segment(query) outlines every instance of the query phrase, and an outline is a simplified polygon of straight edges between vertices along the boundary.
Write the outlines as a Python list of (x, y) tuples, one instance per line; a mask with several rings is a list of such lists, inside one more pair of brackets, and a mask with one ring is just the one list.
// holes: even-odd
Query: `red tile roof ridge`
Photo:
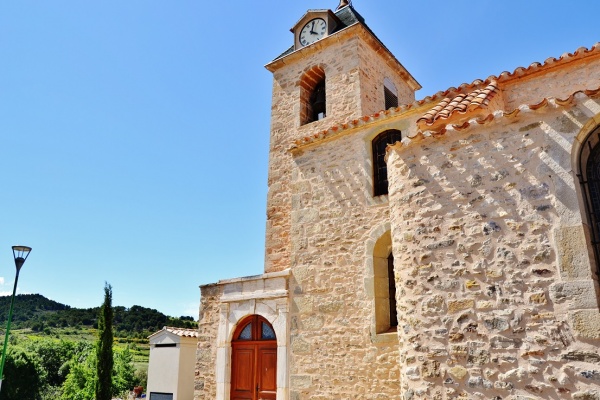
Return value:
[(416, 100), (420, 104), (428, 103), (450, 95), (455, 95), (462, 94), (486, 83), (494, 81), (501, 83), (514, 78), (519, 78), (547, 68), (553, 67), (557, 64), (563, 64), (587, 57), (595, 53), (600, 54), (600, 41), (589, 48), (581, 47), (576, 50), (572, 53), (563, 53), (559, 58), (549, 57), (543, 63), (537, 62), (533, 62), (527, 67), (518, 67), (512, 72), (504, 71), (497, 76), (493, 75), (488, 76), (485, 80), (477, 79), (470, 83), (463, 83), (457, 87), (451, 87), (443, 91), (439, 91), (433, 95), (429, 95), (420, 100)]
[(523, 113), (537, 112), (551, 106), (558, 108), (562, 108), (572, 106), (577, 96), (584, 96), (590, 98), (600, 96), (600, 87), (593, 89), (577, 90), (565, 99), (546, 97), (537, 103), (533, 104), (524, 104), (510, 111), (499, 110), (491, 113), (486, 117), (473, 118), (459, 125), (447, 124), (440, 125), (433, 129), (423, 130), (418, 130), (416, 134), (410, 139), (415, 139), (421, 136), (422, 138), (427, 137), (443, 135), (450, 130), (457, 131), (463, 131), (474, 126), (488, 124), (493, 121), (503, 118), (513, 118)]
[(497, 77), (492, 75), (487, 79), (497, 79), (500, 83), (515, 78), (519, 78), (529, 74), (553, 67), (559, 64), (563, 64), (587, 57), (595, 53), (600, 54), (600, 42), (598, 42), (589, 48), (584, 47), (580, 47), (572, 53), (567, 52), (558, 57), (559, 58), (551, 57), (547, 58), (543, 63), (537, 62), (533, 62), (527, 67), (517, 67), (512, 73), (508, 71), (504, 71)]
[[(507, 71), (502, 72), (499, 76), (491, 75), (485, 80), (477, 79), (470, 83), (463, 83), (457, 88), (451, 87), (444, 91), (440, 91), (432, 95), (419, 100), (367, 116), (361, 117), (349, 122), (337, 124), (316, 134), (311, 137), (306, 137), (294, 141), (290, 150), (294, 150), (299, 147), (312, 143), (318, 140), (335, 136), (346, 130), (359, 126), (359, 119), (363, 120), (362, 125), (379, 119), (401, 114), (413, 108), (416, 108), (439, 100), (440, 97), (445, 98), (452, 94), (455, 96), (460, 94), (464, 94), (468, 90), (480, 87), (484, 84), (490, 85), (492, 82), (496, 85), (516, 77), (521, 77), (541, 69), (552, 67), (558, 63), (566, 63), (592, 55), (595, 53), (600, 54), (600, 42), (596, 42), (591, 48), (581, 47), (571, 53), (565, 53), (558, 58), (549, 57), (544, 63), (534, 62), (528, 68), (520, 67), (516, 68), (512, 73)], [(585, 90), (575, 92), (565, 100), (558, 99), (554, 99), (554, 103), (560, 106), (565, 106), (571, 103), (577, 93), (583, 93), (589, 96), (596, 96), (600, 91), (600, 87), (593, 90)], [(517, 115), (522, 111), (522, 107), (518, 107), (511, 111), (502, 111), (504, 117), (513, 117)], [(421, 135), (429, 130), (419, 130), (415, 138)], [(441, 126), (437, 130), (445, 130), (445, 126)], [(529, 111), (529, 105), (523, 106)], [(432, 110), (440, 104), (438, 104), (429, 111)]]
[[(449, 124), (442, 124), (432, 129), (425, 129), (417, 130), (416, 134), (409, 138), (412, 140), (418, 140), (426, 137), (444, 135), (447, 131), (449, 126), (451, 130), (461, 131), (479, 124), (486, 124), (499, 117), (504, 118), (513, 118), (524, 112), (534, 112), (547, 107), (551, 104), (556, 107), (566, 107), (572, 105), (576, 96), (580, 94), (589, 97), (597, 97), (600, 93), (600, 87), (593, 89), (578, 90), (565, 99), (551, 98), (544, 98), (537, 103), (533, 104), (524, 104), (510, 111), (499, 110), (489, 114), (483, 118), (474, 118), (466, 121), (459, 125)], [(401, 114), (413, 108), (415, 103), (413, 103), (373, 114), (369, 116), (361, 117), (345, 123), (338, 124), (314, 134), (294, 141), (290, 151), (326, 138), (334, 137), (347, 130), (365, 125), (374, 121), (387, 118), (390, 116)]]

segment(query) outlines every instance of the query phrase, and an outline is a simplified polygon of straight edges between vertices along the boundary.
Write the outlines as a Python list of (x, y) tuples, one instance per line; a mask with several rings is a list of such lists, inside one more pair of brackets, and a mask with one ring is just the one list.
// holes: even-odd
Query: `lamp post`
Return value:
[(9, 313), (2, 354), (2, 359), (0, 365), (0, 390), (2, 385), (3, 377), (3, 373), (6, 357), (6, 352), (7, 348), (12, 317), (13, 312), (14, 302), (20, 270), (25, 262), (32, 248), (25, 246), (12, 246), (13, 255), (15, 263), (16, 269), (16, 274)]

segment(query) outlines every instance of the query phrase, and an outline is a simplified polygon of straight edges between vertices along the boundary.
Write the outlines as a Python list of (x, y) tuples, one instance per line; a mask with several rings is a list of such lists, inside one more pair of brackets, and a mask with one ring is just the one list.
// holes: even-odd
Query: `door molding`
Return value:
[(264, 399), (276, 400), (277, 388), (276, 382), (277, 374), (277, 344), (271, 324), (265, 319), (257, 315), (253, 315), (240, 321), (235, 331), (232, 342), (231, 395), (233, 399), (255, 400)]
[(276, 335), (277, 351), (277, 400), (289, 400), (289, 369), (288, 364), (289, 330), (288, 312), (289, 308), (288, 289), (288, 278), (290, 271), (286, 270), (280, 272), (222, 282), (225, 287), (224, 294), (221, 300), (217, 341), (216, 378), (216, 400), (231, 400), (231, 372), (232, 342), (235, 331), (241, 321), (250, 316), (255, 315), (261, 316), (271, 324)]

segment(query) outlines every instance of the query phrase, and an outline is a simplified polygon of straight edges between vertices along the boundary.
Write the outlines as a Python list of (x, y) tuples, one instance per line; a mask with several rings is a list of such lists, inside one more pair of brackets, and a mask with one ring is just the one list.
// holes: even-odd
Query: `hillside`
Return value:
[[(12, 328), (17, 329), (30, 329), (36, 332), (57, 328), (96, 328), (99, 307), (84, 309), (75, 308), (50, 300), (39, 294), (30, 294), (26, 295), (16, 295), (15, 302)], [(190, 328), (196, 328), (197, 324), (192, 317), (183, 316), (176, 318), (168, 316), (156, 310), (135, 305), (130, 308), (119, 306), (114, 306), (114, 328), (118, 337), (131, 337), (144, 338), (165, 326), (170, 326)], [(5, 327), (10, 305), (10, 296), (0, 297), (0, 327)]]

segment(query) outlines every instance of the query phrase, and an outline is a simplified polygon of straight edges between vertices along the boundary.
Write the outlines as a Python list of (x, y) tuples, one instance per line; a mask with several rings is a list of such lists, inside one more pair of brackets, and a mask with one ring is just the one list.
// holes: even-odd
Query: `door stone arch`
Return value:
[(219, 320), (217, 336), (216, 363), (216, 400), (230, 400), (234, 399), (231, 389), (233, 347), (241, 326), (247, 323), (249, 318), (259, 316), (269, 323), (275, 333), (277, 350), (276, 385), (276, 400), (289, 400), (288, 358), (289, 336), (289, 326), (288, 319), (289, 303), (288, 280), (290, 273), (290, 269), (282, 271), (249, 277), (220, 281), (221, 290), (219, 312)]

